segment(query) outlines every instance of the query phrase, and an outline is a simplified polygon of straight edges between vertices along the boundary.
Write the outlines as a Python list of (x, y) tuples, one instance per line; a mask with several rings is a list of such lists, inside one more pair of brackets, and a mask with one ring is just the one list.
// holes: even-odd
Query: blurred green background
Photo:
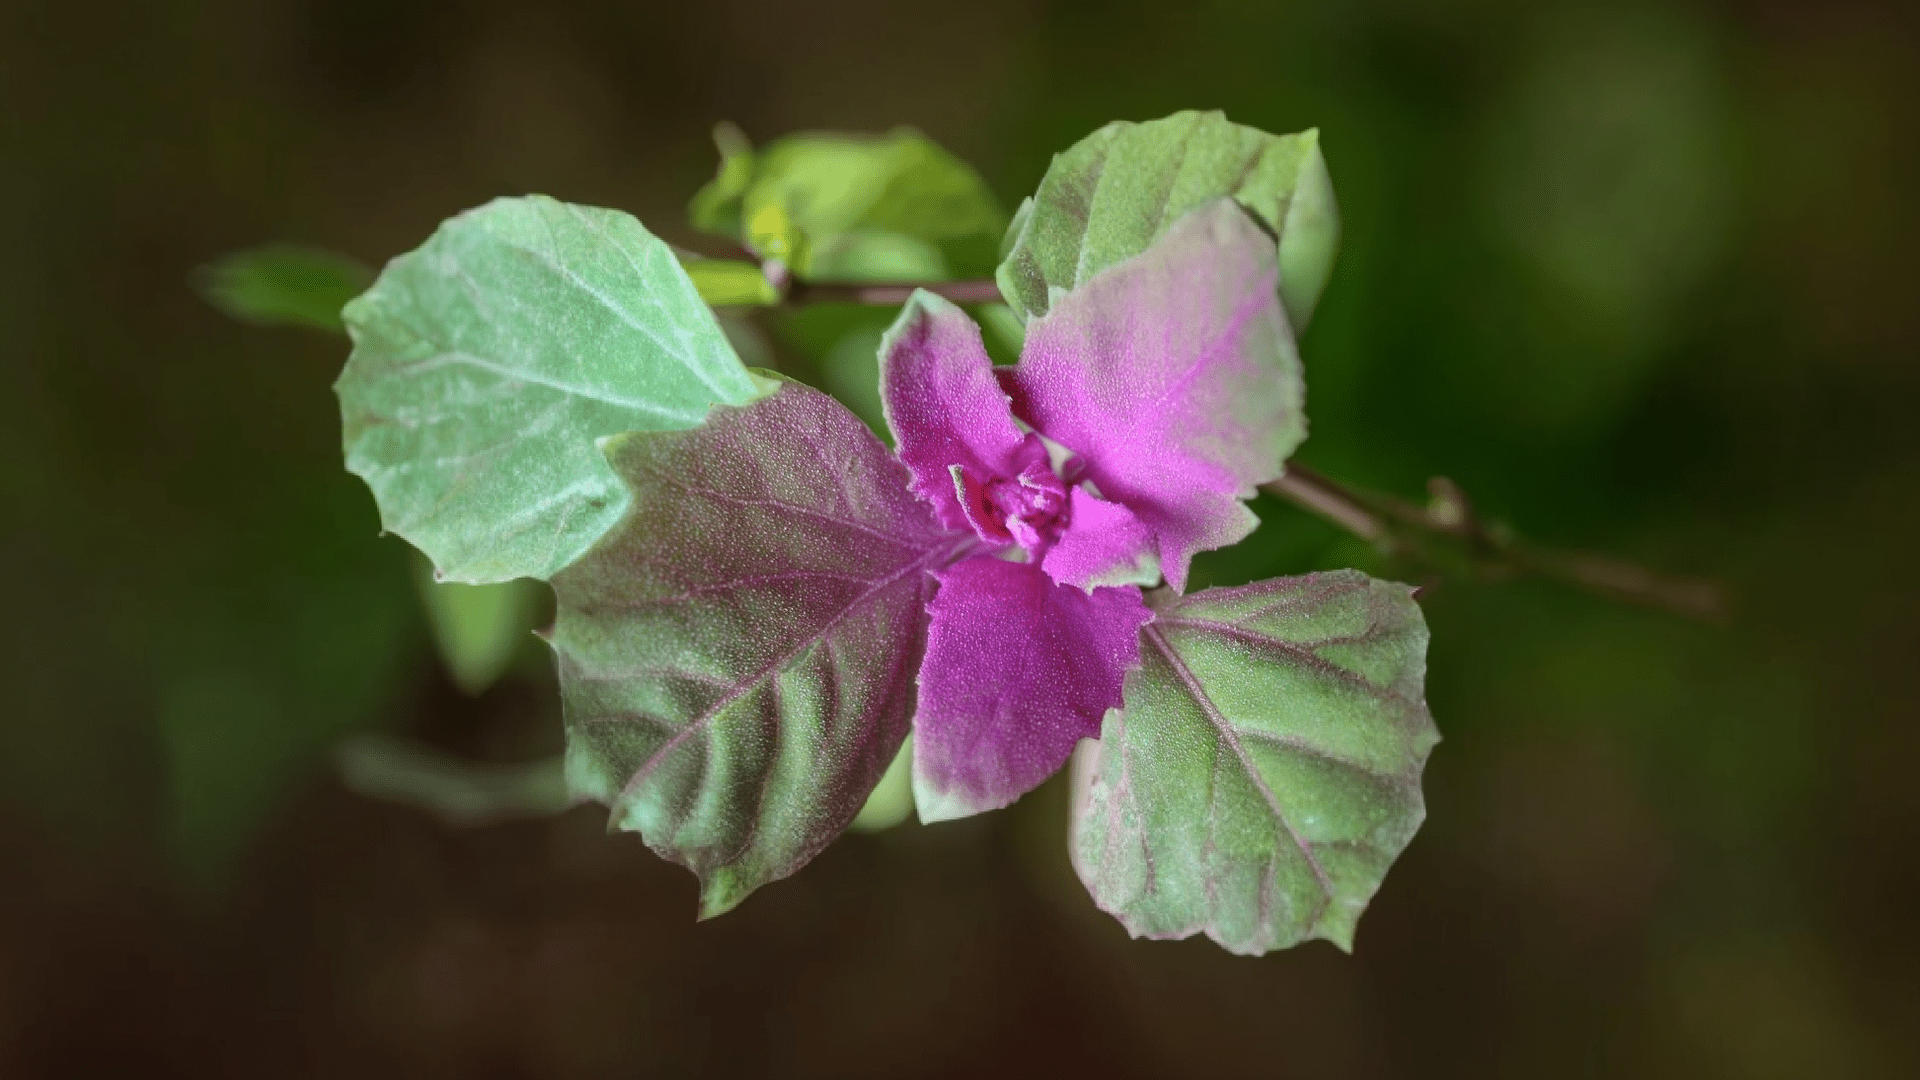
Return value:
[[(829, 1076), (1890, 1077), (1919, 1073), (1920, 704), (1907, 681), (1920, 654), (1920, 475), (1915, 106), (1920, 60), (1915, 13), (1893, 2), (1548, 3), (749, 0), (534, 5), (483, 0), (195, 0), (116, 6), (16, 0), (0, 7), (0, 558), (10, 605), (0, 655), (0, 1077), (383, 1077)], [(345, 351), (329, 336), (233, 324), (191, 291), (194, 270), (236, 247), (295, 240), (379, 261), (419, 244), (440, 219), (495, 195), (533, 191), (630, 210), (668, 239), (698, 247), (684, 203), (715, 165), (708, 130), (727, 117), (760, 141), (797, 129), (918, 127), (979, 168), (1010, 209), (1061, 149), (1102, 123), (1196, 106), (1278, 133), (1318, 124), (1347, 225), (1343, 253), (1304, 347), (1314, 432), (1301, 457), (1334, 476), (1412, 495), (1440, 472), (1534, 537), (1720, 578), (1735, 599), (1727, 626), (1700, 626), (1531, 582), (1431, 589), (1431, 704), (1446, 738), (1428, 767), (1429, 821), (1363, 921), (1351, 959), (1320, 943), (1253, 962), (1201, 943), (1130, 943), (1072, 879), (1057, 786), (986, 819), (852, 836), (723, 920), (695, 924), (693, 879), (604, 827), (598, 810), (463, 830), (347, 791), (328, 753), (343, 732), (398, 731), (483, 762), (533, 761), (558, 746), (558, 700), (536, 643), (505, 681), (469, 698), (437, 662), (404, 545), (379, 537), (369, 494), (342, 470), (332, 383)], [(1313, 518), (1263, 502), (1264, 527), (1214, 578), (1378, 563)], [(841, 337), (829, 314), (765, 325), (797, 369)]]

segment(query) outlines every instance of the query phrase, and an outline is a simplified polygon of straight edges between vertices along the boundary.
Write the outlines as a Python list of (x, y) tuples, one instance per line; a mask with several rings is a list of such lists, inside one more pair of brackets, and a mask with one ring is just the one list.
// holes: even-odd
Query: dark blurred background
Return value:
[[(1920, 598), (1920, 329), (1916, 329), (1916, 16), (1894, 2), (1557, 3), (766, 0), (550, 5), (483, 0), (199, 0), (113, 5), (14, 0), (0, 6), (0, 563), (9, 604), (0, 641), (0, 1076), (467, 1078), (657, 1076), (1886, 1077), (1920, 1075), (1920, 803), (1915, 604)], [(1431, 589), (1431, 705), (1446, 737), (1428, 767), (1429, 821), (1363, 921), (1352, 958), (1321, 943), (1251, 961), (1202, 942), (1135, 943), (1091, 905), (1067, 866), (1057, 786), (986, 819), (852, 836), (726, 918), (696, 925), (694, 881), (589, 810), (469, 830), (347, 791), (328, 751), (344, 732), (399, 731), (482, 761), (534, 760), (558, 746), (558, 699), (539, 651), (478, 699), (459, 693), (436, 660), (400, 541), (378, 538), (371, 497), (341, 466), (332, 382), (345, 354), (336, 338), (234, 324), (192, 292), (194, 269), (237, 247), (300, 240), (378, 262), (420, 243), (440, 219), (495, 195), (533, 191), (630, 210), (667, 238), (696, 246), (684, 201), (712, 172), (711, 124), (731, 118), (759, 141), (796, 129), (918, 127), (978, 167), (1011, 209), (1059, 150), (1111, 118), (1148, 119), (1193, 106), (1276, 132), (1318, 125), (1347, 223), (1343, 253), (1305, 346), (1314, 432), (1301, 457), (1336, 477), (1412, 495), (1440, 472), (1535, 538), (1721, 579), (1734, 601), (1725, 626), (1701, 625), (1533, 582)], [(1379, 563), (1313, 518), (1262, 502), (1264, 527), (1215, 577)]]

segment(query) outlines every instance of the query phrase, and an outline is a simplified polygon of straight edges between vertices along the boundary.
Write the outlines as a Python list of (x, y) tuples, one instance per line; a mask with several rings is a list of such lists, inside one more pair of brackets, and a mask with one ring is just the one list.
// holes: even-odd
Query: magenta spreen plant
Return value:
[[(1181, 591), (1193, 552), (1239, 541), (1258, 523), (1240, 502), (1276, 475), (1302, 433), (1300, 376), (1277, 293), (1275, 245), (1229, 197), (1188, 214), (1148, 251), (1093, 278), (1028, 325), (1021, 364), (996, 376), (976, 328), (961, 310), (925, 292), (915, 293), (881, 347), (882, 402), (913, 489), (946, 528), (972, 531), (983, 549), (938, 572), (915, 718), (914, 795), (924, 821), (1004, 807), (1058, 769), (1081, 738), (1097, 738), (1105, 712), (1122, 705), (1122, 679), (1138, 662), (1139, 629), (1153, 618), (1140, 592), (1160, 582)], [(1019, 402), (1018, 423), (1007, 392)]]
[[(343, 309), (355, 349), (339, 382), (349, 466), (373, 487), (386, 527), (418, 545), (450, 581), (552, 580), (559, 608), (550, 634), (566, 703), (568, 789), (700, 876), (703, 915), (723, 913), (760, 885), (794, 872), (846, 827), (912, 730), (912, 796), (924, 821), (1005, 807), (1073, 758), (1071, 856), (1095, 900), (1140, 936), (1207, 934), (1234, 951), (1258, 953), (1318, 936), (1349, 948), (1356, 918), (1423, 817), (1418, 775), (1436, 736), (1422, 696), (1426, 631), (1409, 589), (1346, 571), (1185, 593), (1192, 555), (1240, 541), (1258, 524), (1245, 505), (1306, 435), (1293, 327), (1309, 317), (1330, 266), (1338, 222), (1314, 132), (1277, 138), (1200, 112), (1148, 123), (1109, 125), (1061, 155), (1008, 228), (996, 288), (1025, 332), (1018, 365), (995, 369), (970, 317), (938, 294), (873, 286), (910, 278), (934, 283), (990, 266), (1002, 219), (972, 171), (909, 131), (874, 140), (798, 135), (759, 154), (729, 135), (720, 176), (694, 200), (695, 223), (748, 246), (761, 265), (678, 256), (627, 215), (544, 198), (501, 199), (451, 220)], [(833, 297), (905, 303), (880, 348), (880, 395), (898, 455), (834, 398), (741, 362), (708, 306)], [(934, 287), (973, 301), (991, 300), (976, 282)]]

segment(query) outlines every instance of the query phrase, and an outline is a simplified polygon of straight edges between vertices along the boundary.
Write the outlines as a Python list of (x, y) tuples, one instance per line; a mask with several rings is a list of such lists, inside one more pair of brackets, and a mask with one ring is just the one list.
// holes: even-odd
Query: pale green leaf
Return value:
[(209, 302), (235, 319), (266, 325), (291, 325), (338, 332), (342, 331), (341, 308), (374, 279), (370, 270), (351, 258), (325, 251), (293, 246), (272, 246), (232, 253), (202, 271), (196, 284)]
[(1048, 312), (1058, 294), (1076, 287), (1099, 272), (1141, 252), (1183, 215), (1214, 198), (1230, 194), (1260, 219), (1279, 242), (1280, 294), (1296, 332), (1305, 328), (1329, 276), (1339, 234), (1338, 211), (1315, 129), (1281, 137), (1232, 123), (1221, 113), (1186, 111), (1153, 122), (1111, 122), (1056, 157), (1037, 190), (1018, 210), (997, 276), (1003, 294), (1023, 320)]
[(686, 429), (701, 423), (710, 404), (751, 402), (770, 385), (748, 373), (669, 248), (628, 215), (536, 197), (497, 200), (447, 221), (422, 248), (391, 261), (373, 287), (343, 313), (356, 347), (336, 387), (341, 400), (348, 467), (372, 487), (385, 526), (428, 554), (446, 580), (479, 583), (550, 576), (596, 541), (625, 511), (628, 496), (595, 444), (599, 438), (627, 431)]
[(849, 827), (853, 830), (863, 832), (879, 832), (903, 823), (914, 810), (914, 800), (911, 785), (912, 736), (910, 734)]
[(633, 493), (632, 510), (601, 543), (553, 579), (559, 613), (550, 640), (557, 654), (568, 730), (567, 779), (574, 795), (610, 805), (615, 826), (639, 832), (652, 849), (694, 871), (701, 879), (703, 916), (726, 912), (758, 886), (793, 873), (852, 822), (908, 732), (935, 568), (967, 540), (942, 531), (908, 489), (905, 468), (839, 402), (797, 383), (743, 408), (717, 407), (703, 427), (687, 432), (630, 434), (608, 441), (607, 456)]
[(917, 132), (903, 128), (880, 137), (808, 132), (779, 139), (756, 153), (739, 144), (724, 144), (721, 174), (694, 198), (692, 216), (696, 227), (732, 237), (763, 256), (782, 261), (803, 280), (855, 282), (926, 281), (990, 273), (1006, 221), (990, 191), (972, 169)]
[(417, 579), (434, 639), (451, 678), (462, 691), (476, 696), (491, 686), (510, 665), (519, 649), (531, 638), (538, 601), (539, 584), (526, 578), (478, 586), (435, 580), (430, 564), (421, 558)]
[(1100, 741), (1084, 743), (1075, 760), (1071, 850), (1077, 870), (1097, 902), (1138, 937), (1181, 938), (1201, 931), (1235, 953), (1258, 954), (1318, 937), (1350, 950), (1356, 920), (1425, 815), (1419, 776), (1437, 737), (1423, 694), (1427, 630), (1411, 589), (1346, 570), (1162, 598), (1142, 635), (1141, 666), (1126, 679), (1123, 709), (1109, 711)]

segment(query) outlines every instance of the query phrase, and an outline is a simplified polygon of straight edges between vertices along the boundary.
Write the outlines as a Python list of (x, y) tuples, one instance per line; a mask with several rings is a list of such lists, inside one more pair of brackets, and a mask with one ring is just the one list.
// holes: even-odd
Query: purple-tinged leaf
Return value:
[(914, 795), (922, 821), (948, 820), (1006, 806), (1057, 771), (1081, 739), (1097, 736), (1104, 712), (1120, 703), (1123, 678), (1138, 658), (1138, 629), (1151, 618), (1137, 587), (1103, 588), (1090, 593), (1054, 582), (1035, 565), (976, 555), (939, 572), (940, 588), (928, 610), (931, 616), (926, 655), (919, 675), (919, 704), (914, 723)]
[(1014, 424), (1007, 394), (996, 380), (978, 326), (961, 309), (935, 294), (917, 289), (881, 342), (881, 395), (888, 427), (893, 431), (899, 456), (912, 473), (912, 490), (931, 505), (940, 521), (952, 529), (974, 528), (951, 470), (956, 466), (981, 487), (996, 477), (1016, 477), (1029, 467), (1047, 468), (1045, 446)]
[(1108, 715), (1100, 741), (1086, 743), (1075, 759), (1071, 851), (1076, 868), (1097, 903), (1139, 937), (1182, 938), (1201, 931), (1235, 953), (1259, 954), (1320, 936), (1349, 951), (1357, 918), (1425, 815), (1419, 775), (1438, 736), (1422, 695), (1427, 631), (1411, 589), (1348, 570), (1164, 598), (1142, 635), (1140, 666), (1127, 677), (1124, 707)]
[(553, 579), (559, 614), (550, 639), (558, 656), (568, 731), (567, 778), (574, 795), (607, 803), (617, 827), (640, 832), (651, 848), (701, 877), (703, 918), (729, 910), (756, 887), (796, 871), (852, 820), (907, 734), (935, 569), (972, 538), (944, 532), (906, 488), (907, 473), (860, 421), (830, 397), (788, 382), (773, 394), (746, 407), (716, 406), (700, 429), (626, 434), (607, 441), (606, 456), (631, 493), (631, 510), (597, 546)]
[(1030, 322), (1023, 359), (1006, 381), (1019, 417), (1080, 456), (1103, 497), (1128, 507), (1154, 534), (1165, 579), (1177, 591), (1182, 589), (1194, 553), (1236, 543), (1258, 524), (1241, 501), (1253, 497), (1256, 485), (1279, 477), (1284, 460), (1305, 436), (1304, 385), (1295, 346), (1275, 292), (1275, 244), (1232, 199), (1218, 198), (1187, 215), (1144, 252), (1101, 273), (1056, 301), (1048, 314)]

